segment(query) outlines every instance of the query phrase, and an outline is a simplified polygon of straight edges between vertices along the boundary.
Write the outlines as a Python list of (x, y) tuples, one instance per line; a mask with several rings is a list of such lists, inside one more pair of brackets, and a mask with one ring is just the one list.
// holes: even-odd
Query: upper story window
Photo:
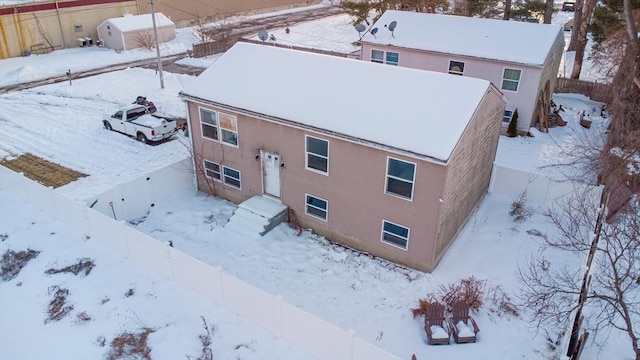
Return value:
[(234, 146), (238, 146), (237, 118), (231, 115), (219, 113), (219, 120), (221, 135), (221, 141), (230, 145)]
[(465, 64), (464, 62), (456, 61), (449, 61), (449, 65), (448, 72), (449, 74), (462, 75), (464, 74), (464, 70)]
[(218, 141), (218, 128), (217, 115), (215, 111), (200, 108), (200, 119), (202, 132), (202, 136), (209, 139), (213, 140)]
[(503, 72), (502, 83), (501, 89), (516, 92), (518, 91), (518, 89), (522, 71), (517, 69), (513, 69), (505, 68)]
[(413, 193), (413, 188), (415, 177), (415, 164), (401, 160), (389, 157), (387, 166), (386, 189), (386, 193), (399, 196), (400, 197), (411, 200)]
[(238, 136), (237, 117), (232, 115), (222, 113), (207, 109), (201, 108), (199, 110), (202, 132), (202, 136), (205, 138), (216, 141), (220, 141), (225, 144), (237, 147), (238, 145)]
[(383, 219), (382, 234), (381, 241), (390, 245), (398, 247), (407, 251), (409, 238), (410, 229), (406, 227), (384, 220)]
[(372, 49), (371, 54), (371, 61), (378, 63), (385, 63), (391, 65), (398, 65), (399, 61), (399, 53), (395, 52), (384, 52), (386, 51)]
[(306, 139), (306, 168), (309, 170), (313, 170), (324, 173), (324, 174), (328, 174), (328, 160), (329, 142), (326, 140), (309, 136), (307, 134)]
[(513, 115), (513, 111), (511, 110), (506, 110), (504, 111), (503, 122), (505, 123), (509, 123), (511, 120)]
[(399, 53), (395, 52), (386, 52), (386, 64), (393, 65), (398, 65), (399, 59)]
[(380, 63), (384, 63), (384, 51), (372, 49), (371, 52), (371, 61), (373, 62)]

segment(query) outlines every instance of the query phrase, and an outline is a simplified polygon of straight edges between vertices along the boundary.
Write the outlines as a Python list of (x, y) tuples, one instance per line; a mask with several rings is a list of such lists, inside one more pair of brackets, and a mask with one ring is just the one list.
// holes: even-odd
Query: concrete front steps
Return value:
[(279, 224), (287, 220), (287, 206), (275, 200), (259, 195), (251, 198), (238, 205), (237, 209), (224, 227), (238, 233), (250, 238), (258, 238), (262, 236)]

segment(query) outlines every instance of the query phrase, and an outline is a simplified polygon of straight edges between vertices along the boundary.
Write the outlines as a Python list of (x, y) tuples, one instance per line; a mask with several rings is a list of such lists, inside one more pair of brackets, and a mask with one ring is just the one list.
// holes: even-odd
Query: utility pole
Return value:
[(161, 87), (161, 89), (164, 89), (164, 84), (162, 67), (162, 63), (160, 55), (160, 51), (159, 47), (157, 31), (155, 15), (154, 8), (154, 0), (150, 0), (151, 12), (153, 27), (155, 40), (155, 44), (157, 55), (157, 68), (159, 72), (160, 81)]

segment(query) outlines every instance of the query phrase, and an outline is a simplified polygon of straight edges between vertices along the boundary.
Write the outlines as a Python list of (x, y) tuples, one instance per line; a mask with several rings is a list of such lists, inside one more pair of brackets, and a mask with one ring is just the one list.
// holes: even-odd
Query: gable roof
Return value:
[(447, 161), (475, 111), (490, 86), (489, 81), (381, 64), (255, 44), (237, 43), (180, 93), (183, 97), (211, 102), (290, 121), (433, 158), (442, 161)]
[[(119, 30), (124, 33), (133, 31), (153, 28), (153, 20), (150, 14), (144, 14), (142, 15), (126, 15), (119, 17), (109, 19), (102, 23), (101, 25), (108, 22)], [(162, 13), (156, 12), (155, 15), (156, 23), (156, 27), (172, 26), (174, 23)]]
[[(557, 37), (562, 31), (561, 26), (554, 24), (542, 24), (481, 18), (423, 13), (407, 11), (387, 10), (371, 28), (379, 28), (374, 37), (369, 31), (363, 36), (362, 41), (373, 44), (387, 45), (415, 49), (504, 61), (534, 66), (542, 66)], [(397, 25), (393, 33), (386, 28), (392, 21), (396, 21)]]

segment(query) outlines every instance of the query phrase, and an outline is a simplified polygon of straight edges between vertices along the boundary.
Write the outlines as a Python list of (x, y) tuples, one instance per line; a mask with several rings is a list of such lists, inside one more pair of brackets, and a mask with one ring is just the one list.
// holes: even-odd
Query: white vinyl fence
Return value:
[(576, 191), (583, 192), (588, 192), (590, 197), (592, 195), (598, 204), (603, 187), (568, 181), (557, 181), (540, 174), (536, 174), (514, 169), (504, 167), (494, 164), (488, 192), (504, 195), (516, 199), (521, 193), (526, 192), (526, 202), (544, 207), (549, 207), (565, 198)]
[(121, 184), (91, 199), (87, 199), (87, 205), (104, 214), (117, 220), (129, 221), (143, 216), (158, 202), (173, 192), (194, 189), (194, 177), (191, 158), (188, 157), (171, 165), (138, 178), (127, 183)]
[[(356, 336), (354, 331), (341, 329), (284, 301), (282, 297), (269, 294), (226, 273), (220, 268), (202, 262), (128, 226), (124, 219), (140, 211), (146, 212), (148, 208), (142, 206), (131, 209), (118, 208), (115, 221), (109, 208), (100, 207), (92, 209), (33, 181), (0, 165), (0, 189), (9, 191), (67, 225), (107, 245), (131, 259), (148, 267), (164, 277), (193, 290), (262, 327), (276, 336), (320, 359), (400, 359), (395, 356)], [(153, 192), (168, 191), (176, 184), (172, 180), (154, 179), (149, 186), (145, 177), (99, 197), (99, 202), (116, 202), (118, 196), (123, 196), (127, 205), (135, 201), (144, 203), (160, 197)], [(134, 191), (136, 184), (148, 190), (139, 192), (143, 195), (136, 199)]]

